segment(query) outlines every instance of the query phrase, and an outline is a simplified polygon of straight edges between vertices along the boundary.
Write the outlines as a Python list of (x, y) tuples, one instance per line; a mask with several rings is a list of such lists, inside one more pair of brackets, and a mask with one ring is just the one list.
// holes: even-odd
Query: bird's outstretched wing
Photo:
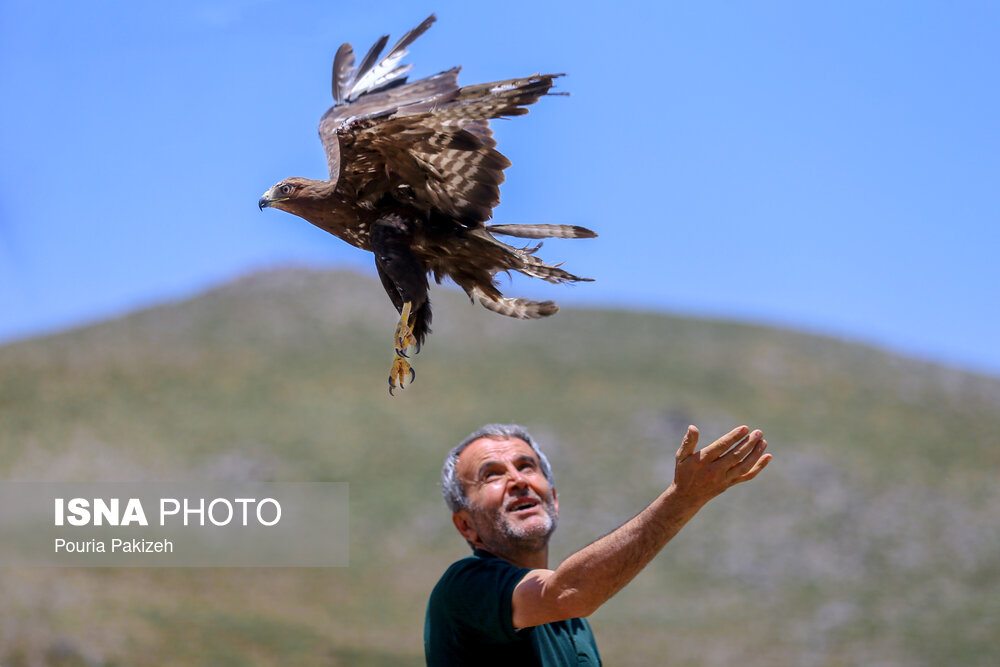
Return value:
[(383, 35), (371, 48), (359, 66), (354, 67), (355, 58), (352, 46), (347, 42), (339, 48), (334, 60), (332, 78), (332, 91), (334, 105), (325, 112), (319, 123), (319, 133), (326, 152), (331, 181), (336, 181), (340, 172), (340, 146), (336, 133), (345, 122), (356, 121), (390, 115), (400, 108), (420, 103), (430, 104), (458, 90), (457, 79), (459, 67), (407, 84), (406, 75), (412, 66), (399, 64), (408, 53), (407, 47), (430, 27), (437, 20), (433, 13), (419, 25), (404, 35), (380, 61), (379, 57), (388, 40), (388, 35)]
[(338, 158), (338, 190), (349, 194), (356, 201), (374, 206), (386, 195), (420, 210), (437, 210), (469, 226), (478, 226), (490, 217), (499, 200), (499, 186), (504, 180), (503, 172), (510, 164), (509, 160), (495, 149), (496, 144), (488, 123), (490, 119), (527, 114), (526, 107), (550, 91), (557, 73), (458, 88), (450, 92), (442, 91), (433, 98), (345, 119), (324, 142), (327, 146), (335, 141)]
[(334, 60), (332, 86), (335, 104), (320, 119), (319, 132), (327, 157), (331, 181), (337, 182), (337, 190), (362, 206), (376, 207), (387, 195), (406, 205), (425, 211), (435, 210), (469, 226), (478, 226), (490, 217), (499, 200), (499, 185), (504, 181), (503, 170), (510, 166), (509, 160), (497, 151), (488, 119), (520, 115), (551, 88), (557, 75), (543, 75), (460, 88), (457, 83), (458, 67), (408, 84), (405, 76), (411, 66), (400, 64), (409, 46), (437, 20), (433, 14), (407, 33), (380, 59), (389, 37), (384, 34), (371, 48), (356, 68), (351, 44), (342, 44)]
[(340, 135), (348, 126), (368, 120), (391, 117), (401, 108), (433, 108), (434, 104), (451, 96), (458, 90), (457, 79), (459, 68), (454, 68), (430, 77), (384, 90), (367, 94), (355, 102), (332, 106), (322, 117), (319, 124), (319, 134), (327, 156), (330, 180), (335, 181), (339, 178), (341, 167), (341, 142)]

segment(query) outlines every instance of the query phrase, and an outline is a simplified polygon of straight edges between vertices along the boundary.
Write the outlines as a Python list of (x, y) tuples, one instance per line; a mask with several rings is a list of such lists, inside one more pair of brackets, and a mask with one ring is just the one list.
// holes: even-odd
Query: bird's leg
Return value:
[(408, 350), (415, 347), (419, 353), (418, 341), (426, 334), (429, 317), (427, 270), (412, 250), (414, 220), (392, 213), (381, 217), (371, 227), (371, 242), (378, 274), (389, 297), (401, 317), (393, 335), (394, 358), (389, 377), (389, 390), (391, 395), (396, 388), (401, 389), (415, 378), (415, 373), (409, 363)]
[(401, 313), (399, 322), (396, 328), (394, 336), (396, 349), (402, 356), (407, 357), (405, 353), (408, 348), (417, 346), (417, 342), (410, 325), (412, 302), (406, 301), (403, 306)]
[(412, 303), (408, 300), (403, 306), (398, 324), (394, 334), (394, 345), (395, 357), (390, 371), (389, 382), (390, 387), (389, 391), (391, 396), (396, 388), (405, 388), (404, 379), (412, 382), (415, 378), (415, 373), (408, 361), (407, 349), (417, 346), (417, 342), (410, 325), (410, 319)]

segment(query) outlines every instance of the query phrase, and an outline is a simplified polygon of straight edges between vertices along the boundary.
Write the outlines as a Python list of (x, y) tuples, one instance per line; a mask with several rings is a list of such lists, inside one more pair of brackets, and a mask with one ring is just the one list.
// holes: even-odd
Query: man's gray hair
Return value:
[(514, 424), (488, 424), (471, 434), (449, 452), (445, 460), (442, 472), (442, 489), (445, 501), (449, 508), (453, 513), (462, 509), (466, 509), (468, 505), (464, 487), (456, 472), (456, 467), (459, 456), (464, 449), (473, 442), (482, 438), (501, 439), (519, 438), (529, 445), (538, 458), (541, 470), (550, 486), (554, 488), (554, 480), (549, 462), (547, 458), (524, 427)]

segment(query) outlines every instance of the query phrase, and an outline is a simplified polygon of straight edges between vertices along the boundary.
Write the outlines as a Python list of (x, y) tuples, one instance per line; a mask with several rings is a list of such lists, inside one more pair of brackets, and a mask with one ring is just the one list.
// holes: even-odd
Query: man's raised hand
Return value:
[(771, 454), (764, 454), (767, 444), (760, 430), (751, 431), (745, 426), (737, 427), (701, 450), (696, 451), (699, 435), (697, 427), (691, 425), (688, 430), (676, 454), (675, 475), (673, 485), (678, 495), (698, 505), (702, 505), (732, 486), (753, 479), (771, 460)]

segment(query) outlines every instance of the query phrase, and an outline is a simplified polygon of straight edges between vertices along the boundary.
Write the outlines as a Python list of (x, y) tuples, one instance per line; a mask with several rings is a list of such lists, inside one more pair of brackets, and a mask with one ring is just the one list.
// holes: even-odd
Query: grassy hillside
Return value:
[(622, 311), (571, 309), (545, 321), (519, 323), (487, 312), (451, 291), (435, 289), (435, 332), (415, 361), (418, 381), (392, 400), (385, 391), (395, 316), (377, 281), (344, 272), (286, 271), (258, 274), (184, 302), (166, 305), (76, 331), (0, 347), (0, 466), (4, 478), (22, 480), (242, 479), (351, 482), (351, 567), (318, 569), (1, 569), (0, 665), (118, 665), (157, 664), (421, 665), (423, 608), (430, 589), (447, 564), (467, 552), (448, 518), (436, 484), (441, 460), (449, 446), (486, 421), (519, 421), (533, 430), (554, 461), (563, 517), (553, 545), (556, 561), (628, 518), (671, 482), (673, 454), (687, 423), (697, 423), (708, 440), (742, 422), (765, 429), (775, 461), (761, 478), (714, 501), (637, 580), (591, 619), (608, 665), (689, 664), (989, 664), (1000, 651), (1000, 494), (995, 483), (1000, 460), (1000, 381), (906, 359), (866, 347), (774, 329)]

